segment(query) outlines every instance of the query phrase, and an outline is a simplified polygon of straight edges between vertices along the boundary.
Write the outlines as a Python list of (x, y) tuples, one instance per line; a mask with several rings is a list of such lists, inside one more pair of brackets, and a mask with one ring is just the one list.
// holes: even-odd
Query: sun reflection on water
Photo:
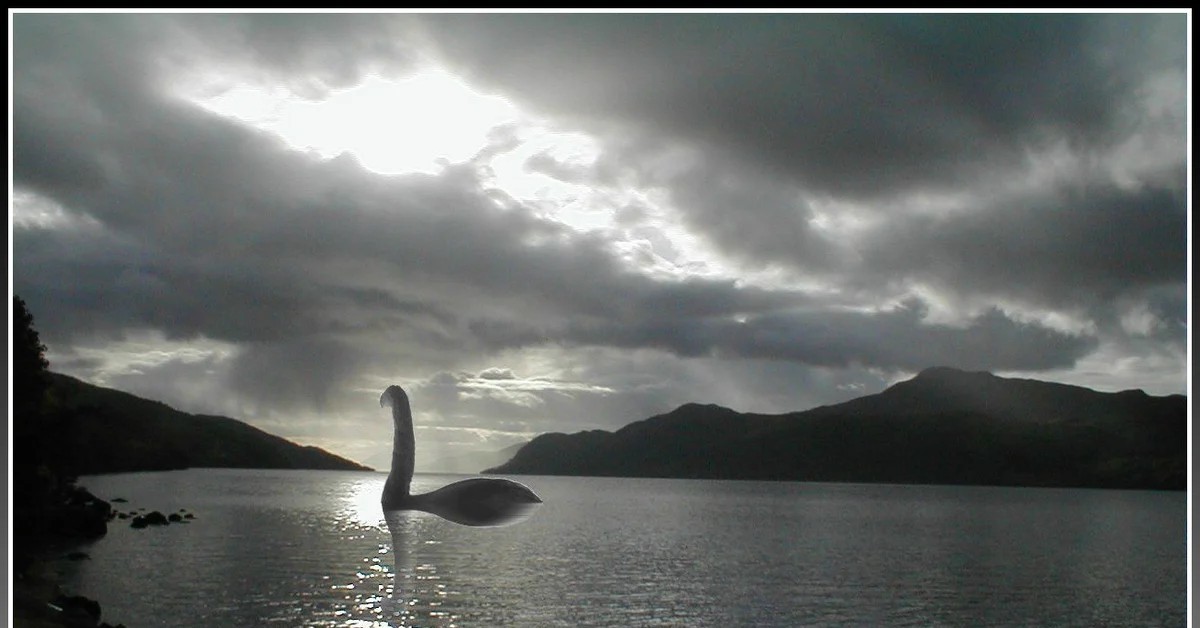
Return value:
[(343, 494), (341, 506), (336, 514), (337, 519), (346, 529), (379, 528), (384, 524), (384, 519), (380, 504), (380, 497), (386, 477), (381, 474), (376, 474), (358, 479), (349, 485)]
[(379, 500), (385, 478), (380, 474), (353, 478), (342, 484), (334, 520), (343, 540), (357, 543), (386, 529), (390, 534), (390, 543), (382, 540), (362, 554), (355, 566), (324, 585), (335, 602), (319, 625), (369, 627), (373, 628), (429, 626), (454, 627), (462, 621), (461, 613), (448, 607), (457, 593), (446, 581), (437, 564), (421, 548), (438, 548), (444, 542), (429, 533), (437, 528), (435, 518), (423, 513), (409, 512), (383, 512)]
[(335, 625), (341, 626), (382, 627), (401, 625), (389, 620), (386, 602), (393, 596), (393, 578), (388, 565), (387, 556), (391, 551), (388, 544), (379, 544), (374, 555), (362, 558), (363, 565), (355, 572), (353, 581), (345, 584), (329, 586), (332, 593), (343, 601), (334, 613)]
[[(383, 511), (379, 501), (386, 477), (382, 474), (348, 474), (339, 478), (337, 483), (308, 497), (333, 505), (332, 529), (327, 529), (344, 549), (354, 548), (336, 570), (321, 575), (315, 587), (313, 600), (302, 600), (297, 608), (277, 611), (275, 616), (291, 618), (306, 616), (310, 618), (307, 625), (380, 627), (457, 626), (473, 613), (465, 612), (463, 583), (455, 579), (454, 557), (485, 539), (473, 528), (457, 526), (428, 513), (416, 511)], [(444, 477), (418, 477), (414, 483), (415, 490), (427, 492), (447, 483)], [(471, 544), (453, 542), (457, 534), (466, 534)]]

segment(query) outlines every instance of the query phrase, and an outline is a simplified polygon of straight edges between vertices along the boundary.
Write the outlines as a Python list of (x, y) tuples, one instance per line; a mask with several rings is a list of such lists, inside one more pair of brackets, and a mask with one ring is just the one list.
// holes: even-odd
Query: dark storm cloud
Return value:
[(14, 16), (14, 67), (24, 83), (46, 81), (77, 96), (115, 98), (148, 96), (144, 88), (181, 79), (197, 78), (225, 85), (239, 81), (280, 82), (303, 95), (317, 99), (332, 89), (354, 86), (366, 73), (391, 74), (410, 70), (418, 54), (404, 34), (403, 22), (395, 17), (366, 14), (111, 14), (55, 14), (18, 14)]
[[(987, 299), (1016, 298), (1035, 307), (1080, 309), (1169, 282), (1182, 285), (1186, 167), (1186, 18), (1185, 14), (1050, 14), (465, 15), (420, 16), (446, 60), (476, 79), (557, 117), (584, 125), (605, 139), (603, 156), (590, 172), (537, 154), (528, 166), (566, 181), (611, 183), (622, 170), (646, 186), (666, 190), (682, 220), (730, 258), (750, 267), (779, 267), (851, 290), (892, 296), (924, 281), (949, 294)], [(813, 202), (849, 203), (874, 226), (851, 236), (821, 230)], [(907, 208), (912, 196), (956, 196), (950, 218)]]
[(750, 266), (787, 265), (810, 274), (823, 274), (833, 269), (843, 267), (849, 262), (845, 245), (825, 237), (813, 227), (814, 212), (796, 186), (749, 171), (736, 162), (709, 156), (663, 181), (686, 224), (704, 235), (726, 255)]
[(1010, 14), (900, 15), (763, 14), (577, 15), (422, 15), (446, 59), (478, 81), (498, 87), (529, 104), (605, 131), (621, 125), (633, 133), (693, 142), (718, 150), (728, 150), (775, 175), (782, 173), (813, 190), (852, 195), (872, 195), (957, 183), (999, 166), (1020, 164), (1028, 146), (1061, 140), (1085, 146), (1111, 142), (1111, 129), (1147, 73), (1182, 68), (1179, 44), (1185, 34), (1183, 16)]
[(577, 341), (631, 347), (660, 347), (684, 356), (712, 356), (778, 360), (825, 367), (870, 366), (901, 370), (918, 370), (931, 363), (975, 370), (1037, 370), (1067, 366), (1096, 346), (1093, 337), (1065, 335), (1037, 325), (1016, 323), (998, 310), (988, 311), (963, 328), (923, 324), (925, 309), (918, 301), (901, 308), (880, 313), (832, 312), (782, 313), (751, 317), (744, 320), (702, 320), (683, 323), (662, 321), (633, 326), (573, 326), (568, 335)]
[(1148, 289), (1186, 283), (1187, 230), (1186, 199), (1181, 195), (1153, 189), (1127, 191), (1111, 188), (1092, 188), (1079, 191), (1069, 191), (1053, 198), (1029, 198), (941, 217), (916, 217), (880, 230), (860, 247), (867, 267), (875, 272), (924, 280), (939, 286), (968, 286), (974, 292), (1018, 299), (1054, 308), (1080, 304), (1093, 307), (1127, 295), (1139, 296)]

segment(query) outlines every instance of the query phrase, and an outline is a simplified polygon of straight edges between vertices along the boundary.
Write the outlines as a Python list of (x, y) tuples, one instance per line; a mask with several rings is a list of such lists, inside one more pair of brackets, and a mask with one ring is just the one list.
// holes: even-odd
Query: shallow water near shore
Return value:
[[(546, 501), (526, 521), (500, 528), (465, 528), (423, 513), (404, 513), (391, 534), (378, 502), (386, 473), (199, 469), (85, 477), (79, 482), (103, 499), (126, 498), (117, 509), (195, 513), (193, 522), (136, 530), (115, 519), (107, 536), (83, 547), (92, 557), (65, 568), (64, 588), (101, 601), (106, 621), (134, 626), (488, 626), (1105, 625), (1180, 626), (1186, 622), (1186, 493), (1164, 492), (516, 476)], [(416, 475), (414, 492), (430, 491), (461, 476)]]

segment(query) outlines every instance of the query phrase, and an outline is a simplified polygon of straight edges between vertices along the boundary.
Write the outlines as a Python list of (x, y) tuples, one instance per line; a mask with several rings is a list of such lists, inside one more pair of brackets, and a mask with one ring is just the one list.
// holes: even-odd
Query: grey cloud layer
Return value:
[[(570, 171), (540, 155), (528, 165), (542, 172), (605, 183), (627, 175), (668, 192), (684, 223), (738, 263), (757, 268), (784, 267), (799, 275), (879, 300), (904, 297), (916, 285), (947, 298), (1060, 312), (1097, 323), (1113, 316), (1117, 301), (1148, 298), (1166, 287), (1180, 296), (1186, 289), (1186, 16), (1178, 14), (1085, 15), (648, 15), (431, 16), (425, 20), (446, 59), (482, 81), (540, 108), (588, 126), (608, 139), (601, 162), (589, 173)], [(822, 229), (815, 205), (831, 202), (868, 225), (848, 232)], [(946, 207), (934, 212), (920, 206), (930, 197)], [(1182, 308), (1162, 312), (1170, 321), (1184, 318)]]
[[(1037, 272), (1053, 272), (1055, 260), (1070, 257), (1080, 236), (1114, 219), (1127, 227), (1130, 212), (1142, 212), (1153, 226), (1135, 228), (1148, 238), (1133, 247), (1149, 266), (1172, 268), (1174, 281), (1181, 280), (1181, 238), (1163, 248), (1159, 226), (1177, 230), (1184, 207), (1185, 15), (904, 15), (641, 15), (435, 16), (428, 19), (446, 58), (486, 82), (544, 109), (575, 118), (601, 132), (624, 128), (638, 140), (609, 145), (610, 160), (636, 169), (644, 182), (668, 188), (687, 221), (729, 254), (749, 262), (790, 264), (807, 271), (822, 271), (851, 262), (840, 242), (829, 242), (812, 228), (807, 198), (867, 199), (879, 211), (895, 213), (866, 248), (893, 262), (910, 243), (927, 250), (960, 246), (964, 223), (992, 222), (995, 250), (1006, 250), (1029, 265), (1025, 251), (1046, 242)], [(1122, 145), (1143, 142), (1158, 150), (1162, 171), (1141, 173), (1142, 183), (1160, 188), (1132, 194), (1115, 188), (1104, 172), (1083, 172), (1067, 181), (1049, 181), (1041, 199), (996, 197), (996, 189), (1052, 170), (1041, 154), (1064, 150), (1081, 165), (1099, 161)], [(941, 191), (968, 195), (965, 210), (987, 209), (987, 217), (935, 224), (890, 211), (907, 193)], [(1097, 256), (1118, 260), (1129, 248), (1131, 235), (1122, 235), (1121, 247), (1097, 244)], [(692, 159), (675, 159), (663, 143), (693, 147)], [(906, 243), (893, 248), (887, 241), (897, 224), (905, 233)], [(1112, 206), (1152, 200), (1121, 214)], [(1031, 211), (1028, 204), (1055, 205), (1063, 210)], [(978, 272), (1007, 260), (985, 259)], [(1173, 88), (1148, 94), (1157, 84)], [(914, 244), (919, 229), (928, 235)]]
[[(173, 74), (228, 64), (233, 74), (269, 73), (315, 94), (377, 68), (407, 68), (414, 56), (409, 19), (208, 17), (16, 16), (13, 166), (15, 184), (96, 221), (68, 228), (18, 227), (14, 235), (14, 279), (51, 344), (119, 336), (128, 329), (158, 329), (170, 338), (210, 337), (239, 346), (228, 384), (239, 394), (264, 402), (325, 404), (338, 387), (368, 372), (386, 375), (409, 368), (450, 369), (469, 356), (531, 346), (651, 348), (679, 355), (777, 360), (809, 365), (913, 369), (937, 363), (984, 369), (1038, 369), (1067, 366), (1095, 346), (1095, 339), (1017, 322), (993, 308), (963, 329), (925, 324), (920, 305), (866, 315), (832, 307), (813, 294), (706, 279), (659, 281), (624, 266), (603, 239), (551, 223), (511, 198), (484, 191), (471, 165), (456, 166), (437, 176), (376, 177), (347, 157), (325, 162), (287, 150), (280, 141), (184, 103), (166, 91)], [(1112, 191), (1056, 209), (995, 207), (955, 219), (906, 221), (884, 230), (857, 267), (842, 265), (845, 248), (810, 231), (803, 190), (883, 192), (948, 179), (1009, 159), (1028, 137), (1047, 126), (1075, 136), (1098, 139), (1119, 111), (1099, 73), (1123, 86), (1128, 61), (1080, 59), (1078, 42), (1100, 36), (1094, 21), (1004, 22), (1005, 28), (952, 20), (947, 24), (887, 20), (720, 18), (576, 17), (434, 18), (443, 53), (478, 76), (538, 104), (591, 122), (664, 129), (661, 140), (730, 151), (663, 180), (693, 227), (749, 262), (789, 263), (854, 285), (889, 270), (943, 281), (1052, 295), (1077, 279), (1081, 291), (1122, 292), (1127, 285), (1176, 285), (1181, 279), (1179, 198), (1161, 190)], [(978, 160), (966, 159), (981, 137), (996, 145)], [(1003, 79), (1031, 71), (1037, 90)], [(1006, 62), (994, 57), (1020, 43), (1029, 48)], [(1055, 86), (1052, 80), (1079, 66), (1072, 83)], [(1044, 237), (1025, 230), (1032, 220), (1042, 226)], [(969, 72), (962, 57), (987, 63)]]
[(1135, 295), (1164, 286), (1182, 287), (1186, 280), (1187, 216), (1184, 196), (1158, 189), (1126, 191), (1106, 186), (1051, 198), (1028, 198), (946, 217), (919, 217), (877, 232), (862, 248), (868, 258), (865, 265), (879, 272), (903, 273), (949, 286), (971, 286), (973, 290), (1061, 307), (1082, 304), (1091, 306), (1111, 302), (1121, 295)]
[(854, 195), (890, 193), (941, 184), (954, 186), (997, 165), (1022, 161), (1026, 147), (1064, 139), (1087, 147), (1111, 142), (1114, 123), (1130, 113), (1131, 99), (1146, 76), (1165, 71), (1183, 77), (1184, 16), (1124, 15), (722, 15), (447, 15), (426, 17), (443, 56), (476, 78), (545, 109), (603, 128), (617, 121), (639, 133), (664, 134), (735, 152), (771, 173), (784, 172), (817, 191)]

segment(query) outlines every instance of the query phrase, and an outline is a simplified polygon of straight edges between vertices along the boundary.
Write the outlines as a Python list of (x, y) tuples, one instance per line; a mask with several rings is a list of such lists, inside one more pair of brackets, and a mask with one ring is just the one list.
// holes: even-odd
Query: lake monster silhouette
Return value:
[[(526, 518), (543, 502), (531, 489), (517, 482), (501, 478), (472, 478), (452, 483), (428, 493), (413, 495), (411, 489), (415, 456), (415, 441), (412, 415), (408, 396), (400, 386), (391, 385), (382, 393), (380, 400), (381, 406), (391, 406), (394, 425), (394, 435), (391, 468), (381, 496), (381, 504), (393, 542), (394, 566), (393, 599), (398, 601), (401, 594), (400, 580), (406, 570), (407, 552), (403, 550), (405, 525), (404, 511), (419, 511), (433, 514), (460, 525), (476, 527), (492, 527), (513, 524)], [(391, 609), (395, 619), (408, 626), (406, 618), (411, 618), (413, 611), (405, 601), (401, 607)]]

